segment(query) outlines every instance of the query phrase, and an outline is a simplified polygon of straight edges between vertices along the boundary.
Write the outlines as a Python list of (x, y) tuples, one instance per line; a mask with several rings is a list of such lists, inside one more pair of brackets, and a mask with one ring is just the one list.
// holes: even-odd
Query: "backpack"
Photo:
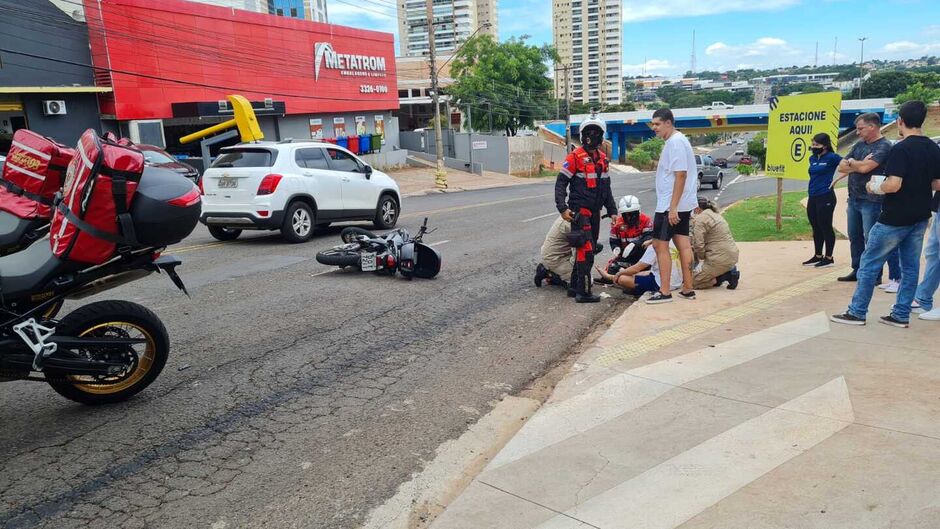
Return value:
[(4, 163), (2, 177), (0, 181), (0, 211), (5, 211), (25, 220), (46, 219), (51, 218), (54, 196), (61, 188), (64, 175), (69, 164), (76, 154), (75, 150), (59, 144), (53, 140), (26, 129), (19, 129), (14, 134), (11, 148)]
[(78, 155), (74, 157), (67, 170), (62, 199), (54, 211), (50, 233), (50, 243), (54, 254), (62, 259), (95, 265), (105, 263), (117, 254), (119, 247), (136, 245), (133, 223), (128, 210), (138, 185), (145, 166), (143, 154), (138, 150), (107, 138), (101, 138), (90, 128), (80, 137), (77, 148)]

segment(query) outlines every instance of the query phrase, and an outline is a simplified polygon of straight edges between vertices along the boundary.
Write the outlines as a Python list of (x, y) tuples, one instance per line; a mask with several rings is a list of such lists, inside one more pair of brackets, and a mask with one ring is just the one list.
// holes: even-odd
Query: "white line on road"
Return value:
[(551, 213), (534, 217), (520, 221), (523, 223), (526, 223), (545, 218), (558, 215), (557, 211)]
[(440, 241), (433, 243), (429, 244), (429, 246), (437, 246), (445, 244), (451, 242), (450, 240), (442, 240), (444, 241)]
[(723, 192), (730, 187), (736, 183), (743, 175), (739, 173), (735, 178), (721, 189), (714, 199), (715, 203), (719, 203), (719, 199)]
[(854, 422), (854, 413), (844, 377), (840, 377), (763, 414), (726, 431), (573, 508), (541, 525), (537, 529), (571, 529), (583, 527), (582, 522), (601, 528), (623, 527), (627, 525), (633, 529), (674, 529), (725, 498), (829, 438)]
[(548, 404), (529, 420), (518, 433), (498, 454), (487, 467), (487, 472), (582, 433), (651, 402), (674, 388), (722, 371), (830, 331), (826, 315), (821, 312), (690, 353), (636, 368), (605, 380), (579, 394), (555, 404)]

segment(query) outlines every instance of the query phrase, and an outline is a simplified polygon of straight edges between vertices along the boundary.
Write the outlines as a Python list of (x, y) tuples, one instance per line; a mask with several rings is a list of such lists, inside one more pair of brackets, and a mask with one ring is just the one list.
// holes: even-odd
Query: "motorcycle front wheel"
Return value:
[(332, 266), (338, 266), (342, 267), (353, 266), (359, 267), (360, 262), (359, 250), (352, 250), (341, 247), (336, 247), (331, 249), (322, 251), (316, 254), (316, 259), (319, 263)]
[(161, 320), (149, 309), (134, 303), (123, 301), (100, 301), (83, 306), (63, 318), (57, 328), (57, 334), (68, 336), (129, 338), (143, 340), (140, 344), (104, 348), (100, 347), (90, 347), (76, 351), (88, 359), (124, 363), (125, 367), (121, 372), (107, 375), (73, 375), (63, 371), (51, 371), (46, 373), (48, 383), (59, 394), (71, 400), (88, 405), (113, 403), (123, 401), (140, 392), (154, 381), (165, 366), (169, 351), (169, 337)]

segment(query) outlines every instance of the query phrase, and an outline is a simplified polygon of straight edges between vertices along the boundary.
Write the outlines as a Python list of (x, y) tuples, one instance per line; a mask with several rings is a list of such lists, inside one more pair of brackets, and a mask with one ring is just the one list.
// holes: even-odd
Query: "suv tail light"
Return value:
[(198, 177), (198, 179), (197, 186), (200, 194), (203, 195), (205, 194), (204, 190), (203, 183), (204, 178), (200, 177)]
[(282, 178), (282, 175), (276, 174), (267, 174), (262, 180), (259, 186), (256, 195), (266, 195), (273, 194)]

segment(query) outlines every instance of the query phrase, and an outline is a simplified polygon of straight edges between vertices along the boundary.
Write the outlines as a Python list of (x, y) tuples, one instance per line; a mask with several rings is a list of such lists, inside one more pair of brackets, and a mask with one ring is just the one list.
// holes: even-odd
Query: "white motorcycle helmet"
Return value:
[(589, 150), (597, 149), (603, 143), (604, 135), (606, 132), (606, 124), (597, 114), (592, 113), (589, 118), (580, 123), (579, 128), (579, 133), (582, 145)]
[(621, 215), (634, 212), (639, 212), (641, 208), (640, 201), (636, 196), (630, 195), (626, 195), (619, 200), (618, 207), (618, 213)]

